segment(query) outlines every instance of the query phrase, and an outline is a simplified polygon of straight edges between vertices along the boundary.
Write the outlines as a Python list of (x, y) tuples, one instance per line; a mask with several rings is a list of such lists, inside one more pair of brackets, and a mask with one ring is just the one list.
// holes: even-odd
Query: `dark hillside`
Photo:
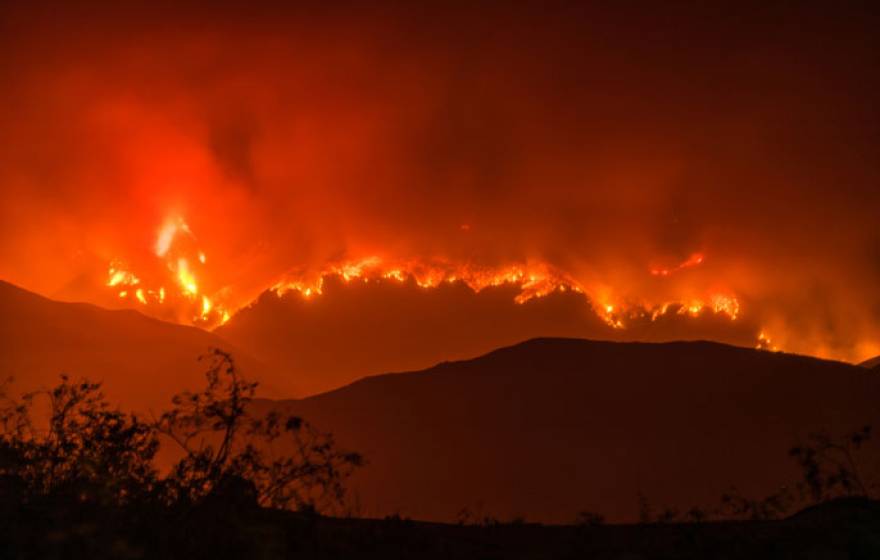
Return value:
[(281, 404), (334, 434), (342, 446), (364, 453), (370, 464), (355, 475), (353, 484), (367, 515), (381, 516), (398, 512), (416, 519), (453, 520), (462, 508), (503, 518), (521, 515), (542, 522), (571, 522), (579, 511), (591, 510), (618, 521), (637, 519), (639, 491), (655, 506), (673, 505), (681, 508), (717, 504), (720, 495), (734, 484), (745, 496), (762, 497), (800, 477), (786, 451), (800, 439), (815, 431), (844, 432), (869, 422), (880, 426), (880, 377), (861, 367), (798, 356), (747, 349), (706, 342), (650, 344), (597, 342), (571, 339), (536, 339), (466, 361), (441, 364), (420, 372), (374, 376), (321, 395)]

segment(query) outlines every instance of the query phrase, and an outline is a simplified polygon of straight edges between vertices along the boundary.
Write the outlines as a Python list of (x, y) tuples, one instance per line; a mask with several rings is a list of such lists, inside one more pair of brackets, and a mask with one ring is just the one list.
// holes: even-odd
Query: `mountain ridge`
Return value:
[(111, 401), (131, 410), (160, 409), (167, 406), (172, 395), (183, 390), (196, 389), (204, 385), (204, 364), (197, 359), (214, 347), (231, 351), (249, 376), (270, 387), (275, 383), (266, 365), (216, 335), (200, 328), (170, 323), (144, 315), (135, 310), (112, 310), (81, 302), (58, 302), (0, 279), (0, 370), (5, 377), (12, 376), (14, 391), (34, 390), (55, 385), (61, 373), (102, 382)]
[(683, 508), (717, 505), (720, 495), (734, 485), (753, 498), (763, 497), (800, 476), (787, 450), (814, 431), (838, 434), (880, 420), (874, 403), (880, 395), (880, 377), (859, 366), (796, 355), (770, 352), (710, 342), (628, 343), (541, 338), (497, 350), (471, 360), (442, 363), (424, 370), (372, 376), (332, 391), (296, 400), (260, 402), (260, 408), (281, 407), (334, 434), (341, 446), (363, 453), (371, 463), (355, 476), (353, 487), (370, 514), (380, 516), (398, 513), (420, 519), (450, 521), (461, 508), (478, 508), (499, 518), (523, 515), (541, 522), (570, 522), (580, 510), (596, 511), (615, 521), (636, 521), (640, 491), (657, 507), (668, 505)]
[(875, 369), (880, 368), (880, 356), (876, 356), (857, 364), (863, 367), (871, 369)]
[(326, 277), (320, 294), (306, 297), (294, 290), (283, 294), (267, 291), (213, 332), (271, 364), (301, 377), (307, 394), (317, 394), (379, 372), (419, 370), (448, 359), (464, 359), (533, 338), (547, 336), (613, 340), (634, 339), (650, 341), (709, 339), (753, 347), (759, 328), (746, 316), (735, 320), (707, 309), (696, 315), (671, 312), (655, 318), (650, 312), (629, 317), (625, 329), (615, 329), (598, 314), (586, 295), (574, 291), (554, 292), (518, 303), (519, 287), (504, 284), (475, 291), (462, 282), (444, 283), (428, 290), (411, 281), (380, 280), (363, 282)]
[[(536, 337), (498, 348), (474, 357), (454, 360), (445, 360), (423, 369), (399, 371), (391, 371), (367, 375), (339, 387), (308, 396), (282, 399), (260, 399), (273, 402), (297, 402), (333, 394), (343, 390), (376, 380), (401, 376), (438, 373), (446, 368), (506, 355), (540, 344), (559, 342), (568, 342), (592, 344), (599, 346), (642, 347), (658, 347), (692, 349), (697, 348), (725, 348), (755, 352), (753, 348), (709, 340), (680, 340), (664, 342), (626, 341), (589, 339), (584, 339), (573, 337)], [(863, 364), (854, 365), (844, 361), (779, 351), (757, 350), (769, 354), (782, 355), (811, 361), (832, 363), (850, 367), (861, 367), (872, 368)]]

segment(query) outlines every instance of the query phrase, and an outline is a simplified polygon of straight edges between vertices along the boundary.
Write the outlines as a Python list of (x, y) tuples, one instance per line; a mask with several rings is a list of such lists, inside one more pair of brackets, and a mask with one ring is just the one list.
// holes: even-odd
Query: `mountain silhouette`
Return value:
[(707, 311), (695, 317), (673, 311), (652, 321), (650, 314), (627, 318), (627, 329), (613, 329), (595, 313), (585, 295), (571, 291), (556, 292), (518, 304), (514, 301), (520, 289), (512, 285), (491, 286), (476, 293), (462, 282), (446, 283), (428, 290), (410, 281), (380, 280), (344, 282), (337, 277), (325, 277), (322, 295), (306, 299), (294, 291), (281, 297), (268, 291), (214, 332), (243, 349), (293, 376), (306, 395), (328, 391), (377, 372), (423, 369), (444, 360), (468, 358), (535, 337), (544, 336), (655, 341), (709, 339), (752, 347), (759, 328), (742, 317), (735, 322)]
[(580, 510), (598, 511), (613, 521), (636, 521), (641, 493), (654, 507), (718, 506), (720, 495), (735, 485), (742, 495), (760, 499), (800, 476), (787, 450), (811, 432), (842, 433), (869, 422), (878, 425), (880, 377), (863, 368), (842, 363), (705, 342), (619, 343), (569, 339), (535, 339), (467, 361), (443, 363), (423, 371), (373, 376), (326, 394), (280, 403), (261, 402), (264, 407), (280, 406), (335, 434), (340, 445), (363, 452), (370, 464), (355, 474), (353, 486), (367, 515), (381, 516), (397, 512), (416, 519), (452, 520), (462, 508), (502, 518), (519, 515), (541, 522), (571, 522)]
[(880, 368), (880, 356), (875, 356), (877, 357), (872, 358), (860, 363), (859, 365), (870, 369), (873, 368)]
[(83, 377), (102, 382), (109, 401), (121, 404), (129, 410), (164, 409), (173, 395), (181, 390), (201, 387), (204, 383), (204, 365), (197, 360), (212, 347), (221, 347), (234, 353), (243, 370), (253, 379), (262, 380), (269, 377), (265, 366), (218, 337), (201, 329), (162, 322), (131, 310), (107, 310), (90, 304), (56, 302), (0, 280), (0, 376), (13, 378), (12, 392), (51, 387), (57, 384), (59, 374), (66, 373), (75, 379)]
[[(634, 521), (638, 515), (640, 493), (656, 507), (716, 505), (720, 494), (735, 485), (742, 495), (759, 498), (797, 479), (799, 473), (786, 451), (812, 432), (842, 433), (866, 424), (879, 425), (880, 378), (875, 370), (837, 362), (705, 342), (635, 343), (540, 337), (472, 359), (445, 363), (420, 371), (372, 376), (312, 398), (257, 402), (264, 409), (280, 407), (333, 434), (341, 447), (364, 454), (370, 463), (355, 474), (352, 487), (366, 515), (381, 516), (397, 513), (419, 519), (452, 521), (464, 507), (473, 514), (508, 518), (521, 515), (540, 522), (571, 522), (581, 510), (600, 512), (611, 521)], [(261, 382), (261, 395), (291, 395), (294, 379), (213, 333), (148, 318), (135, 311), (110, 311), (89, 304), (56, 302), (0, 281), (0, 374), (15, 377), (15, 391), (54, 386), (61, 372), (104, 382), (109, 400), (131, 410), (163, 410), (174, 393), (204, 386), (204, 366), (195, 359), (213, 346), (232, 352), (246, 377)], [(342, 353), (345, 341), (358, 348), (386, 340), (347, 338), (353, 333), (341, 328), (335, 333)], [(380, 348), (387, 356), (411, 342), (404, 338), (396, 346)], [(297, 333), (278, 331), (278, 341)], [(462, 338), (474, 333), (463, 327)]]

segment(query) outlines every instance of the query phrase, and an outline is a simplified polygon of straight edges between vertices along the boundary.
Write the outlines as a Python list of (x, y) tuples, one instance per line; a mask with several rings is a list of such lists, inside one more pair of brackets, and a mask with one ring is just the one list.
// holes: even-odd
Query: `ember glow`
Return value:
[(714, 316), (749, 330), (753, 345), (858, 362), (880, 352), (880, 270), (878, 111), (875, 99), (876, 20), (804, 7), (794, 23), (782, 6), (763, 6), (749, 23), (721, 17), (707, 6), (645, 6), (636, 10), (571, 5), (549, 9), (538, 3), (476, 9), (379, 3), (377, 8), (241, 11), (218, 5), (211, 12), (107, 6), (100, 10), (9, 8), (0, 28), (0, 142), (5, 162), (0, 168), (0, 277), (55, 298), (137, 309), (159, 318), (213, 329), (270, 290), (318, 301), (328, 276), (351, 282), (414, 283), (425, 290), (461, 282), (477, 293), (493, 286), (517, 286), (516, 303), (523, 305), (562, 291), (581, 293), (594, 313), (623, 337), (645, 319), (661, 329), (675, 321)]

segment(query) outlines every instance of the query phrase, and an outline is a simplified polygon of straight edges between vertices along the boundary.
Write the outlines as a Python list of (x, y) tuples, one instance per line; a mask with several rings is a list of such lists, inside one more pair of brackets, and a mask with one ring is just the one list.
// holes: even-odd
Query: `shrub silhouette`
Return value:
[[(84, 381), (75, 383), (62, 374), (60, 384), (53, 389), (26, 393), (17, 401), (6, 398), (0, 414), (0, 474), (16, 479), (22, 485), (24, 498), (42, 495), (70, 494), (82, 501), (121, 504), (147, 497), (156, 491), (157, 477), (152, 462), (158, 448), (158, 441), (154, 428), (136, 417), (110, 408), (100, 390), (100, 384)], [(35, 402), (44, 399), (48, 405), (48, 417), (39, 423), (32, 412)]]
[[(158, 431), (177, 443), (186, 456), (177, 463), (168, 479), (167, 490), (174, 500), (198, 501), (234, 479), (243, 479), (252, 483), (259, 505), (304, 510), (334, 511), (344, 504), (345, 492), (344, 481), (363, 461), (360, 455), (338, 451), (331, 435), (321, 433), (301, 418), (272, 411), (262, 417), (253, 417), (248, 410), (257, 384), (242, 380), (230, 354), (214, 348), (208, 356), (207, 387), (199, 393), (184, 393), (173, 397), (174, 408), (163, 414), (155, 424)], [(271, 453), (274, 443), (279, 440), (287, 441), (287, 453), (277, 456)]]
[(810, 434), (806, 442), (790, 449), (789, 453), (797, 462), (802, 471), (803, 483), (816, 503), (838, 497), (875, 497), (878, 481), (869, 476), (877, 473), (864, 473), (864, 466), (860, 464), (859, 455), (871, 438), (872, 428), (869, 424), (838, 438), (822, 433)]
[[(213, 348), (207, 356), (207, 387), (198, 393), (185, 392), (174, 397), (171, 409), (150, 422), (109, 407), (99, 384), (85, 380), (74, 383), (65, 375), (54, 389), (26, 393), (17, 401), (4, 394), (0, 414), (0, 491), (26, 502), (46, 497), (66, 497), (78, 501), (120, 506), (149, 501), (172, 507), (196, 505), (208, 501), (240, 506), (250, 503), (273, 507), (333, 513), (345, 503), (345, 480), (363, 461), (359, 454), (338, 451), (331, 435), (321, 433), (301, 418), (272, 411), (261, 417), (251, 413), (256, 383), (243, 381), (230, 354)], [(165, 435), (185, 452), (166, 476), (160, 477), (153, 462), (159, 447), (160, 435)], [(34, 411), (42, 399), (49, 405), (46, 418)], [(272, 454), (273, 444), (286, 442), (284, 453)]]

